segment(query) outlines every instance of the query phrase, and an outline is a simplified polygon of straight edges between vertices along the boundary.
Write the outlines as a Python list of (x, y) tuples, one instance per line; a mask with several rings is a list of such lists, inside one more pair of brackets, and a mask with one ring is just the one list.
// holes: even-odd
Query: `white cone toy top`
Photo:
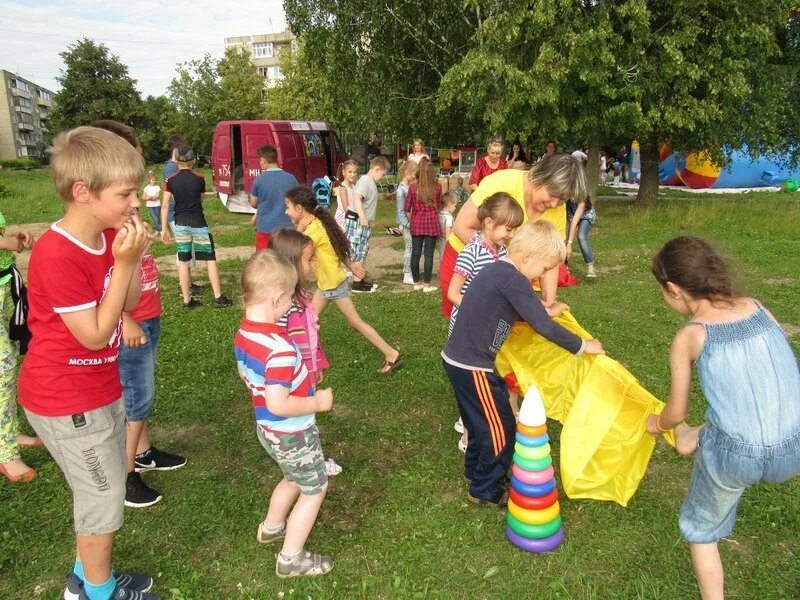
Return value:
[(534, 427), (540, 426), (546, 423), (546, 417), (543, 402), (539, 391), (536, 386), (531, 386), (527, 392), (522, 403), (519, 414), (519, 422), (525, 426)]

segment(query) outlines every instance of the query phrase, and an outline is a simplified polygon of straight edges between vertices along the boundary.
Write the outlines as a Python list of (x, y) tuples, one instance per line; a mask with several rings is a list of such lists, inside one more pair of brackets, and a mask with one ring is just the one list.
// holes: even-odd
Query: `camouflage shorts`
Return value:
[(318, 429), (315, 425), (303, 430), (295, 432), (283, 432), (265, 429), (258, 424), (257, 429), (259, 441), (272, 459), (276, 461), (286, 479), (298, 485), (302, 494), (309, 495), (315, 495), (327, 489), (328, 482)]

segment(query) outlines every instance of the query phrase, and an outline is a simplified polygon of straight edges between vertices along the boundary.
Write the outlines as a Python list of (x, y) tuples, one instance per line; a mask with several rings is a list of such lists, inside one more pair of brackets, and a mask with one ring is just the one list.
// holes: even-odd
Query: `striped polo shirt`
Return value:
[(315, 413), (291, 417), (281, 417), (270, 412), (267, 406), (267, 395), (266, 386), (280, 385), (288, 389), (291, 396), (310, 397), (315, 394), (314, 383), (304, 365), (299, 351), (289, 339), (284, 328), (274, 323), (259, 323), (243, 318), (234, 340), (234, 352), (240, 377), (245, 383), (250, 393), (257, 423), (261, 426), (274, 431), (289, 432), (299, 431), (309, 427), (315, 423)]

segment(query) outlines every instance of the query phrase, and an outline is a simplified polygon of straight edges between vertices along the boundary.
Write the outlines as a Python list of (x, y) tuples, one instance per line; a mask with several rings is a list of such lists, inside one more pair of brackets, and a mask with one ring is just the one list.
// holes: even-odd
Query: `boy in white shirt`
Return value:
[(160, 212), (161, 202), (160, 198), (161, 188), (156, 183), (156, 178), (153, 171), (148, 171), (148, 185), (144, 187), (143, 194), (144, 200), (152, 221), (154, 230), (158, 236), (161, 232), (161, 223)]

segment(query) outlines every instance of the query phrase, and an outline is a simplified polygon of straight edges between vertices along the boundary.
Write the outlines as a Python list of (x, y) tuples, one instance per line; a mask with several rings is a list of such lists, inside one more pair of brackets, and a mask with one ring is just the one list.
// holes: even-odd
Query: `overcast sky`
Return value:
[(0, 0), (0, 67), (52, 90), (57, 90), (56, 79), (64, 65), (59, 54), (77, 39), (88, 37), (104, 44), (128, 66), (130, 75), (137, 80), (137, 88), (145, 95), (162, 95), (173, 77), (176, 63), (200, 57), (206, 53), (221, 57), (224, 50), (224, 38), (229, 37), (277, 32), (285, 30), (285, 19), (281, 0), (175, 0), (171, 3), (153, 0), (126, 0), (122, 2), (91, 0)]

